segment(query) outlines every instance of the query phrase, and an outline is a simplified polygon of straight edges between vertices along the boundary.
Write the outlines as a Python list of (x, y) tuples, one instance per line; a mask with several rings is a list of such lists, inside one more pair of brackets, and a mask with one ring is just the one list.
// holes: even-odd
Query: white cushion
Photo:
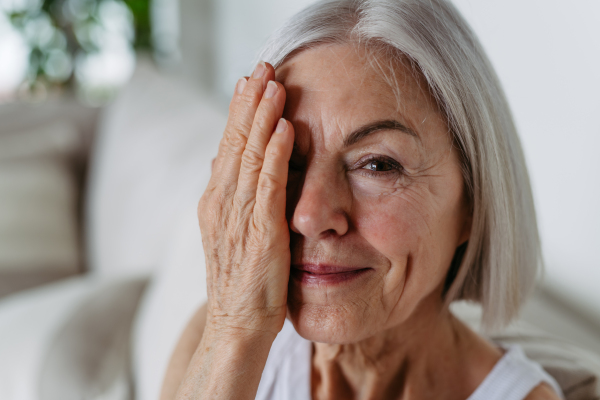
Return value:
[(13, 400), (37, 400), (39, 376), (44, 357), (53, 338), (87, 294), (95, 286), (95, 281), (86, 277), (78, 277), (66, 280), (37, 289), (25, 291), (0, 301), (0, 367), (0, 399)]
[[(207, 299), (205, 262), (201, 238), (196, 215), (195, 199), (190, 199), (187, 205), (181, 209), (170, 238), (166, 255), (142, 302), (134, 329), (133, 341), (134, 345), (134, 374), (137, 400), (158, 400), (167, 365), (182, 332), (194, 313)], [(205, 182), (209, 179), (206, 175)]]
[(92, 270), (102, 274), (114, 275), (125, 274), (147, 274), (153, 270), (162, 256), (169, 233), (167, 228), (182, 200), (191, 193), (197, 194), (197, 177), (203, 173), (199, 163), (213, 158), (225, 125), (225, 116), (208, 101), (181, 84), (158, 74), (148, 63), (140, 62), (131, 82), (102, 118), (92, 159), (87, 210), (89, 262)]
[(41, 367), (38, 385), (39, 400), (131, 400), (132, 391), (130, 369), (130, 341), (132, 321), (140, 298), (146, 283), (144, 279), (126, 279), (99, 283), (93, 287), (53, 338), (44, 357)]
[(32, 281), (42, 281), (77, 273), (80, 266), (77, 214), (77, 188), (71, 159), (79, 148), (79, 134), (73, 125), (61, 121), (24, 131), (0, 134), (0, 295), (8, 293)]
[(110, 399), (129, 400), (130, 386), (128, 347), (129, 328), (134, 310), (145, 282), (138, 280), (104, 280), (92, 274), (64, 280), (10, 296), (0, 301), (0, 396), (1, 400), (67, 400), (74, 399), (106, 400)]

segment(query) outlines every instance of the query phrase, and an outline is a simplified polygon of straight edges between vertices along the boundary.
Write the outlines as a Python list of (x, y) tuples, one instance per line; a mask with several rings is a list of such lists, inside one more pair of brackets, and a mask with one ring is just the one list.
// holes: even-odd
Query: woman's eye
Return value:
[(399, 163), (394, 160), (387, 157), (374, 157), (363, 161), (361, 168), (362, 170), (366, 170), (370, 173), (400, 172), (403, 168)]
[(372, 160), (367, 163), (363, 168), (367, 169), (371, 171), (383, 172), (393, 170), (394, 168), (395, 167), (388, 162), (379, 160)]

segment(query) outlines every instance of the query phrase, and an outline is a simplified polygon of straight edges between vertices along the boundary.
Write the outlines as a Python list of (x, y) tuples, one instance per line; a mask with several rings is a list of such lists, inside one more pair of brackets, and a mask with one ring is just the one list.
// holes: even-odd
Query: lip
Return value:
[(329, 265), (317, 264), (293, 264), (291, 270), (291, 277), (297, 281), (305, 285), (312, 286), (333, 285), (343, 283), (347, 283), (355, 280), (372, 270), (371, 268), (353, 267)]

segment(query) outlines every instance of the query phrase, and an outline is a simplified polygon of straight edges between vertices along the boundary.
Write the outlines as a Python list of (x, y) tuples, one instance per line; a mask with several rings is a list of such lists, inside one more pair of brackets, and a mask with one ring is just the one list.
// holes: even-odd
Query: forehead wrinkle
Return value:
[(336, 153), (343, 148), (344, 132), (344, 121), (336, 116), (328, 117), (325, 110), (320, 109), (320, 113), (317, 115), (304, 120), (302, 124), (303, 128), (299, 130), (298, 140), (299, 144), (298, 146), (295, 141), (294, 147), (295, 151), (309, 160), (317, 156), (317, 159), (321, 159), (325, 155), (330, 155)]
[[(411, 66), (404, 62), (396, 63), (391, 59), (378, 55), (377, 60), (369, 58), (369, 54), (353, 46), (342, 48), (331, 45), (324, 45), (325, 56), (311, 57), (311, 62), (297, 58), (318, 48), (308, 49), (282, 65), (282, 74), (286, 85), (298, 86), (301, 90), (297, 91), (293, 98), (289, 96), (294, 110), (301, 110), (302, 115), (291, 112), (298, 117), (298, 122), (304, 121), (307, 136), (300, 143), (329, 140), (326, 144), (328, 148), (355, 127), (350, 125), (353, 121), (358, 124), (369, 122), (363, 118), (355, 121), (357, 115), (370, 116), (376, 119), (397, 119), (406, 126), (428, 137), (428, 126), (437, 118), (428, 112), (424, 115), (412, 115), (410, 111), (418, 97), (432, 106), (430, 111), (439, 112), (436, 101), (432, 101), (426, 82)], [(361, 91), (360, 87), (367, 88), (368, 97), (357, 97), (356, 93)], [(401, 101), (396, 103), (397, 97), (392, 88), (397, 85), (400, 90)], [(386, 81), (386, 75), (391, 76), (393, 81)], [(390, 115), (386, 116), (386, 112), (382, 107), (389, 111)], [(340, 74), (353, 79), (344, 79)], [(324, 80), (327, 84), (321, 84), (320, 79)], [(345, 117), (340, 120), (339, 112)]]
[[(342, 77), (338, 77), (334, 80), (338, 83), (347, 83), (353, 80), (352, 87), (356, 89), (362, 86), (367, 82), (377, 76), (372, 65), (368, 62), (366, 62), (367, 57), (363, 54), (361, 54), (363, 51), (359, 46), (349, 46), (337, 44), (329, 44), (327, 45), (320, 45), (325, 47), (329, 53), (335, 57), (336, 62), (328, 67), (327, 73), (321, 76), (335, 76), (339, 75), (339, 69), (343, 69), (346, 79)], [(345, 61), (353, 56), (357, 56), (360, 61), (360, 65), (354, 64), (351, 66)], [(351, 73), (350, 68), (358, 71), (354, 74)], [(336, 85), (335, 88), (340, 88), (340, 85)], [(358, 76), (358, 85), (356, 79)], [(341, 86), (343, 90), (345, 86)]]
[(340, 148), (343, 134), (343, 122), (337, 115), (328, 115), (330, 111), (325, 108), (321, 108), (320, 111), (319, 120), (318, 124), (320, 129), (315, 135), (311, 135), (311, 142), (313, 142), (311, 147), (314, 152), (318, 151), (327, 154), (333, 154)]
[[(318, 68), (322, 65), (316, 65), (316, 72), (311, 75), (303, 71), (296, 73), (292, 82), (289, 82), (289, 75), (291, 67), (296, 66), (296, 60), (290, 60), (282, 65), (283, 69), (281, 78), (281, 82), (286, 86), (290, 84), (294, 84), (297, 79), (306, 80), (302, 87), (303, 94), (331, 92), (337, 91), (343, 98), (348, 99), (353, 98), (344, 93), (347, 89), (355, 91), (366, 84), (369, 86), (375, 86), (382, 85), (377, 90), (378, 96), (383, 96), (389, 100), (396, 99), (392, 87), (388, 84), (383, 76), (377, 72), (373, 65), (367, 61), (368, 59), (361, 49), (354, 46), (348, 48), (336, 49), (339, 44), (321, 45), (305, 51), (310, 52), (322, 46), (334, 57), (335, 61), (333, 64), (329, 62), (322, 62), (327, 68)], [(334, 85), (329, 84), (330, 89), (324, 89), (320, 83), (321, 80), (333, 77)], [(354, 55), (361, 61), (349, 66), (346, 60)], [(347, 79), (337, 76), (342, 68)], [(300, 57), (303, 52), (294, 57)]]

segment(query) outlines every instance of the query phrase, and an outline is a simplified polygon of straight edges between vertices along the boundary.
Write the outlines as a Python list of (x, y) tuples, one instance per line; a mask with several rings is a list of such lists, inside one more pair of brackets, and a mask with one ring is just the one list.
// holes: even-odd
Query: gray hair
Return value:
[(523, 153), (509, 107), (498, 79), (478, 40), (464, 19), (450, 2), (443, 0), (328, 0), (318, 2), (296, 15), (270, 38), (259, 57), (277, 67), (297, 51), (326, 43), (356, 43), (371, 49), (382, 49), (398, 63), (407, 58), (424, 77), (445, 116), (454, 141), (460, 152), (465, 185), (471, 205), (473, 221), (469, 243), (446, 295), (446, 303), (459, 299), (473, 300), (482, 303), (484, 327), (490, 329), (505, 325), (515, 316), (533, 287), (542, 262), (533, 198)]

